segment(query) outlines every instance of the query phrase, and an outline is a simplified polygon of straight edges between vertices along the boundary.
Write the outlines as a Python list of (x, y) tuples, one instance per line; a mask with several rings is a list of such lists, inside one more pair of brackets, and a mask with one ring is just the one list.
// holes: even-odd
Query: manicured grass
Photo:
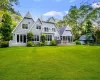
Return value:
[(66, 47), (31, 47), (33, 48), (25, 47), (20, 47), (2, 48), (0, 50), (0, 80), (100, 80), (100, 47), (92, 46), (68, 46)]

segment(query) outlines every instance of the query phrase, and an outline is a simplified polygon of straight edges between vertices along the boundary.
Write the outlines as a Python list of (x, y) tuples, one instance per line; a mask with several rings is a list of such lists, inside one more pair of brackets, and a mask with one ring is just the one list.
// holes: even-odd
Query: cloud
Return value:
[(99, 2), (92, 4), (92, 7), (95, 8), (100, 8), (100, 2)]
[(68, 11), (63, 11), (67, 14), (68, 14)]
[(52, 11), (45, 13), (44, 16), (50, 16), (48, 17), (54, 16), (52, 17), (57, 16), (63, 17), (62, 16), (64, 15), (62, 14), (64, 13), (55, 11)]

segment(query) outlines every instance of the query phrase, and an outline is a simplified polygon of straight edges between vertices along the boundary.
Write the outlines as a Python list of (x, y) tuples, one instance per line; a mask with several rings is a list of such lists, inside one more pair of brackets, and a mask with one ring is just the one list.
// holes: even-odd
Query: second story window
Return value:
[(41, 29), (41, 26), (37, 25), (36, 29)]
[(22, 24), (22, 28), (24, 29), (28, 29), (28, 24)]
[(44, 30), (46, 32), (50, 31), (49, 30), (48, 27), (45, 27)]
[(51, 29), (53, 30), (51, 31), (56, 32), (56, 29), (54, 28)]

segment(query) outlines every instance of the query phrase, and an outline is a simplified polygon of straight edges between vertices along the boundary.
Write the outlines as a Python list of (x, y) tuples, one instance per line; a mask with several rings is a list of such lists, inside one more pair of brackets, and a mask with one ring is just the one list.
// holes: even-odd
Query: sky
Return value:
[[(19, 0), (19, 4), (20, 3), (18, 6), (14, 6), (15, 10), (19, 11), (20, 12), (22, 16), (26, 16), (24, 15), (29, 11), (34, 19), (35, 21), (38, 17), (39, 19), (42, 15), (43, 18), (48, 17), (46, 18), (50, 17), (54, 17), (58, 19), (62, 19), (64, 15), (66, 15), (68, 12), (70, 8), (70, 7), (75, 5), (79, 7), (82, 2), (83, 4), (83, 1), (86, 2), (88, 1), (89, 3), (93, 2), (94, 0)], [(100, 0), (95, 0), (96, 1), (98, 1), (99, 3)]]

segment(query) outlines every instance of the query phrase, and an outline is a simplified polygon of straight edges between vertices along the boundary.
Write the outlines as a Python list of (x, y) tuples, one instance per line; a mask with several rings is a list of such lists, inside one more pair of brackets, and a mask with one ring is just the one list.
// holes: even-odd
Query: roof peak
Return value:
[(24, 17), (27, 18), (32, 18), (32, 17), (29, 11), (28, 11)]

